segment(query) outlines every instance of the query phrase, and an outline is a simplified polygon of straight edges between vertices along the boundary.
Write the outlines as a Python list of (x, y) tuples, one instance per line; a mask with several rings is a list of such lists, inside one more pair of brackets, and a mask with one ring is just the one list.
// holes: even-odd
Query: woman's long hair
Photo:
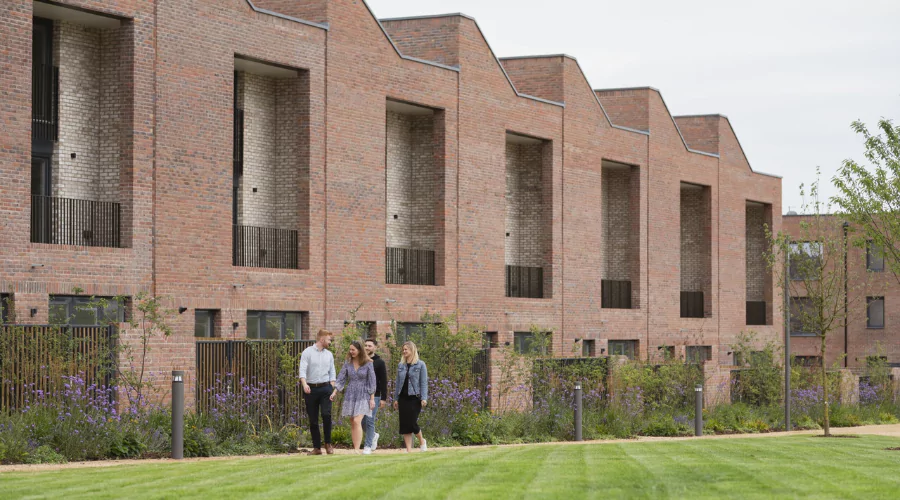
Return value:
[(410, 352), (410, 356), (403, 360), (408, 364), (415, 364), (419, 362), (419, 357), (416, 344), (412, 341), (408, 341), (403, 344), (403, 347), (407, 347)]
[[(354, 341), (350, 344), (356, 348), (358, 353), (357, 358), (359, 366), (362, 366), (370, 362), (370, 359), (367, 352), (361, 345), (359, 341)], [(352, 357), (351, 357), (348, 348), (348, 360), (352, 362)]]

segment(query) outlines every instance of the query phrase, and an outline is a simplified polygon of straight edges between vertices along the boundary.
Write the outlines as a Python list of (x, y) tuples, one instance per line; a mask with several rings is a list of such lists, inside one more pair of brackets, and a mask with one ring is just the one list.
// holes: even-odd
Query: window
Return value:
[(213, 310), (195, 310), (195, 329), (194, 336), (198, 338), (211, 338), (215, 337), (214, 331), (215, 321), (217, 311)]
[(300, 339), (302, 336), (302, 313), (296, 312), (247, 311), (247, 338), (252, 339), (280, 340), (287, 339)]
[(795, 356), (793, 359), (793, 366), (814, 367), (821, 367), (821, 356)]
[(888, 360), (887, 356), (872, 355), (868, 355), (866, 358), (866, 366), (871, 368), (880, 367), (885, 366), (883, 367), (888, 367)]
[(412, 339), (415, 343), (415, 337), (422, 337), (425, 333), (425, 323), (417, 322), (409, 322), (407, 323), (397, 323), (396, 327), (397, 329), (397, 341), (401, 344)]
[(770, 351), (750, 351), (749, 353), (743, 352), (734, 352), (734, 364), (738, 366), (743, 366), (747, 364), (751, 366), (757, 366), (766, 364), (770, 364), (775, 361)]
[(705, 318), (705, 310), (704, 295), (702, 291), (680, 291), (680, 316), (683, 318)]
[(884, 309), (884, 297), (867, 297), (867, 328), (884, 328), (885, 324)]
[(608, 342), (609, 354), (612, 356), (625, 356), (631, 359), (635, 359), (637, 351), (638, 351), (637, 346), (638, 341), (634, 340), (611, 340)]
[(686, 346), (686, 361), (689, 363), (701, 364), (712, 359), (712, 350), (711, 346)]
[(59, 296), (50, 296), (49, 307), (49, 318), (51, 324), (78, 326), (106, 326), (112, 323), (120, 323), (124, 321), (124, 313), (125, 307), (115, 298), (109, 297)]
[(10, 313), (14, 308), (11, 295), (7, 294), (0, 294), (0, 324), (6, 324), (11, 321), (10, 317)]
[(791, 244), (789, 258), (790, 264), (789, 269), (790, 279), (795, 280), (802, 280), (807, 279), (816, 280), (821, 271), (821, 260), (822, 248), (821, 243), (815, 242), (796, 242)]
[(498, 332), (483, 332), (483, 348), (487, 349), (489, 348), (493, 348), (498, 346)]
[(596, 352), (595, 347), (595, 340), (582, 340), (582, 356), (587, 357), (594, 357)]
[(884, 256), (882, 247), (875, 244), (872, 240), (868, 240), (866, 246), (866, 262), (868, 271), (877, 272), (884, 272)]
[[(367, 321), (355, 321), (356, 328), (359, 334), (359, 340), (364, 343), (368, 339), (376, 337), (376, 323)], [(344, 324), (345, 331), (353, 322), (345, 321)]]
[(549, 338), (546, 339), (538, 345), (533, 332), (514, 332), (514, 348), (516, 353), (525, 353), (546, 355), (549, 347)]
[(631, 285), (631, 281), (601, 280), (601, 308), (614, 308), (631, 309), (632, 306), (631, 301), (632, 296)]
[(813, 323), (813, 307), (812, 300), (807, 297), (792, 297), (790, 303), (791, 307), (790, 328), (791, 335), (800, 336), (808, 336), (817, 335)]

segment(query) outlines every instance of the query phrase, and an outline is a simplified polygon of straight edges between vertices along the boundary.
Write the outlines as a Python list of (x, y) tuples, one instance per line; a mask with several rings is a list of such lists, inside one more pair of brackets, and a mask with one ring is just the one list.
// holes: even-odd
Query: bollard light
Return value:
[(583, 441), (582, 430), (582, 387), (580, 383), (576, 383), (575, 388), (575, 409), (574, 413), (575, 425), (575, 441)]
[(172, 390), (172, 459), (183, 459), (184, 415), (184, 385), (183, 381), (184, 371), (172, 371)]
[(702, 385), (697, 385), (695, 388), (695, 436), (702, 436), (703, 432), (703, 418), (702, 414), (703, 402), (703, 389)]

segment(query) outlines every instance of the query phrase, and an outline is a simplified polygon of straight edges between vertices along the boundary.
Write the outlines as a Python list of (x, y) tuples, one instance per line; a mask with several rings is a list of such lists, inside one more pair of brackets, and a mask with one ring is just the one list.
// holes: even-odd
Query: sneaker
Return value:
[(374, 451), (377, 449), (378, 439), (379, 441), (380, 434), (376, 432), (374, 435), (373, 441), (372, 443), (371, 450)]
[(421, 452), (425, 452), (428, 450), (427, 443), (424, 439), (420, 443), (420, 448)]
[(365, 447), (362, 453), (364, 455), (368, 455), (372, 454), (373, 449), (369, 447)]

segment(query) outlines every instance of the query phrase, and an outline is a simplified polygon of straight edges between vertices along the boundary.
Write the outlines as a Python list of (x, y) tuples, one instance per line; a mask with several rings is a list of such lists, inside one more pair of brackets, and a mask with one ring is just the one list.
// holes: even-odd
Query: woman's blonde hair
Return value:
[(403, 347), (407, 347), (410, 352), (410, 356), (403, 360), (408, 364), (415, 364), (419, 362), (419, 357), (417, 347), (415, 343), (411, 341), (408, 341), (403, 344)]

